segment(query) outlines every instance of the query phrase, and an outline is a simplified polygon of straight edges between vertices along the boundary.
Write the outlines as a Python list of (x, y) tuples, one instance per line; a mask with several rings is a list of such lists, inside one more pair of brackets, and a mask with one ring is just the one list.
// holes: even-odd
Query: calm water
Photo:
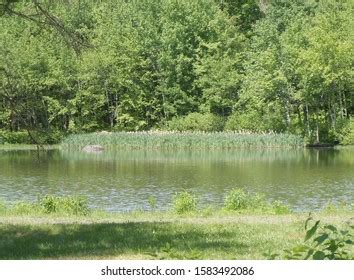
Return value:
[(57, 150), (42, 152), (38, 155), (36, 151), (0, 151), (0, 199), (9, 202), (21, 200), (35, 201), (39, 195), (51, 194), (62, 195), (83, 195), (89, 198), (91, 206), (114, 211), (123, 211), (137, 209), (148, 209), (148, 197), (153, 196), (157, 198), (157, 208), (162, 209), (169, 207), (172, 195), (177, 192), (186, 189), (193, 191), (198, 196), (201, 203), (221, 205), (227, 191), (235, 187), (242, 187), (250, 192), (264, 193), (269, 200), (280, 200), (288, 204), (295, 210), (312, 210), (319, 209), (329, 201), (336, 202), (345, 201), (353, 204), (354, 194), (354, 147), (349, 148), (313, 150), (305, 149), (283, 150), (238, 150), (230, 152), (148, 152), (144, 151), (122, 152), (104, 152), (100, 154), (86, 154), (82, 152), (66, 152)]

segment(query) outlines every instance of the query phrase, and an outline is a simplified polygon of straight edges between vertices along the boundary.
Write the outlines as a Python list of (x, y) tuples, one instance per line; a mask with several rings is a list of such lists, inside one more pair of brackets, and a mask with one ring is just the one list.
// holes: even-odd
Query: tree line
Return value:
[(46, 141), (57, 141), (61, 135), (104, 130), (121, 131), (134, 131), (154, 129), (199, 130), (209, 131), (234, 130), (286, 132), (304, 136), (308, 142), (340, 142), (349, 131), (350, 117), (353, 112), (353, 0), (347, 0), (139, 0), (79, 0), (41, 1), (3, 0), (0, 9), (0, 130), (12, 132), (25, 131), (47, 135)]

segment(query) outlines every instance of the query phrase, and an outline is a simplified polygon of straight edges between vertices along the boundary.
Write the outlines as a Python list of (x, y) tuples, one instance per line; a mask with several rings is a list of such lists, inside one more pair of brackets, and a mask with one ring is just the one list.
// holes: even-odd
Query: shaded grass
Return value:
[(130, 222), (126, 223), (73, 224), (65, 225), (61, 224), (47, 225), (0, 225), (0, 259), (31, 259), (54, 258), (118, 258), (126, 256), (130, 258), (165, 259), (223, 259), (246, 258), (263, 258), (261, 253), (279, 247), (279, 241), (283, 244), (292, 244), (298, 237), (296, 227), (291, 229), (286, 227), (285, 231), (281, 225), (239, 225), (231, 224), (227, 225), (219, 224), (199, 225), (165, 222)]
[[(278, 216), (264, 216), (244, 215), (206, 218), (200, 217), (182, 217), (170, 214), (132, 213), (133, 214), (109, 215), (104, 216), (97, 214), (90, 217), (13, 217), (9, 216), (0, 218), (0, 259), (265, 259), (268, 253), (280, 251), (301, 243), (304, 234), (303, 223), (307, 215), (303, 214), (297, 214)], [(333, 215), (329, 216), (318, 216), (321, 220), (328, 221), (334, 224), (342, 224), (348, 219), (349, 215)]]
[(199, 132), (174, 132), (152, 131), (150, 132), (128, 132), (106, 133), (96, 133), (72, 135), (66, 138), (61, 144), (61, 148), (66, 149), (78, 150), (88, 145), (101, 145), (108, 149), (145, 149), (150, 150), (167, 149), (203, 149), (207, 150), (224, 149), (230, 149), (244, 147), (300, 147), (304, 145), (303, 139), (298, 136), (287, 134), (263, 133), (258, 134), (241, 132), (215, 132), (211, 133)]

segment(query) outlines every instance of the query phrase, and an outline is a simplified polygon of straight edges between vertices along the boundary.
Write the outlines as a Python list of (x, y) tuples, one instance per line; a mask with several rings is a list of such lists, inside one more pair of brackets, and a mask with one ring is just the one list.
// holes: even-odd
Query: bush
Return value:
[(342, 127), (339, 134), (337, 137), (340, 143), (344, 145), (354, 145), (354, 118), (352, 118), (346, 122)]
[(190, 193), (186, 191), (180, 193), (175, 195), (173, 199), (173, 205), (174, 211), (178, 214), (182, 214), (191, 213), (196, 211), (197, 201), (197, 199)]
[(207, 132), (218, 131), (222, 131), (224, 126), (224, 120), (223, 118), (210, 113), (203, 114), (199, 113), (191, 113), (184, 117), (176, 117), (167, 123), (166, 129), (174, 131), (202, 131)]
[(226, 210), (235, 211), (245, 209), (249, 207), (250, 201), (250, 196), (243, 191), (242, 189), (236, 188), (231, 190), (228, 194), (225, 199), (224, 204)]
[(0, 131), (0, 144), (26, 144), (31, 142), (30, 138), (27, 132), (23, 131), (14, 132), (6, 131)]
[(245, 130), (255, 132), (273, 131), (278, 132), (282, 132), (286, 130), (286, 127), (283, 122), (281, 117), (277, 114), (267, 113), (261, 114), (259, 110), (253, 110), (241, 111), (237, 111), (232, 114), (227, 120), (225, 126), (225, 131), (238, 131)]
[[(64, 134), (58, 130), (35, 130), (37, 131), (32, 131), (31, 134), (37, 143), (41, 144), (56, 144), (61, 142), (64, 136)], [(31, 143), (33, 144), (37, 144), (35, 143), (33, 143), (33, 139)]]
[(268, 203), (263, 195), (257, 194), (252, 194), (244, 192), (241, 188), (234, 188), (226, 195), (224, 203), (224, 209), (228, 211), (237, 211), (246, 210), (261, 211), (262, 213), (285, 214), (292, 213), (288, 206), (278, 201), (274, 201), (273, 203)]
[(41, 206), (43, 210), (46, 214), (57, 213), (69, 215), (85, 215), (89, 214), (89, 209), (87, 199), (82, 197), (57, 197), (48, 195), (43, 198), (39, 201), (39, 205)]
[[(4, 131), (0, 131), (0, 144), (35, 144), (33, 140), (30, 136), (29, 136), (27, 131), (20, 131), (16, 132)], [(38, 143), (43, 144), (56, 144), (60, 142), (63, 138), (64, 135), (58, 130), (53, 130), (49, 131), (45, 130), (42, 131), (38, 130), (39, 131), (35, 131), (31, 132), (31, 134)]]

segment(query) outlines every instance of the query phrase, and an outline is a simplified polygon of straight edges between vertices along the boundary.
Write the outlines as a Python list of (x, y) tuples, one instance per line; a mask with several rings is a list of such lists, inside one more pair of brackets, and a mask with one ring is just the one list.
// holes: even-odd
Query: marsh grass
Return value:
[(302, 137), (288, 134), (262, 133), (257, 134), (244, 132), (215, 132), (211, 133), (201, 132), (182, 132), (150, 131), (148, 132), (127, 132), (105, 133), (78, 134), (67, 137), (61, 144), (61, 149), (78, 150), (88, 145), (101, 145), (108, 149), (141, 149), (154, 150), (163, 149), (167, 150), (182, 149), (195, 149), (206, 150), (229, 149), (253, 147), (258, 147), (263, 148), (270, 147), (301, 147), (304, 145)]
[(13, 215), (46, 215), (50, 214), (65, 216), (84, 216), (89, 215), (91, 211), (89, 208), (87, 199), (83, 197), (74, 197), (70, 196), (66, 197), (61, 197), (48, 195), (40, 198), (35, 202), (27, 202), (21, 201), (17, 202), (10, 206), (4, 203), (0, 203), (0, 214)]

